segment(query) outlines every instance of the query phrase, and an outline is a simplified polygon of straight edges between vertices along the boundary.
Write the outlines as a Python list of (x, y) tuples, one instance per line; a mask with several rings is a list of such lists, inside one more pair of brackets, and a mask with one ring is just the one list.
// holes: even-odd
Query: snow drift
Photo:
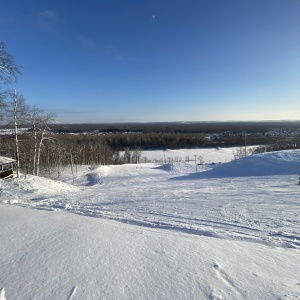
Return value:
[(271, 152), (249, 156), (241, 159), (232, 161), (225, 164), (219, 164), (213, 169), (203, 172), (195, 174), (189, 176), (179, 177), (182, 179), (187, 179), (191, 177), (194, 179), (197, 178), (207, 178), (230, 177), (260, 176), (285, 175), (292, 175), (299, 174), (300, 170), (300, 150), (287, 150), (285, 151)]

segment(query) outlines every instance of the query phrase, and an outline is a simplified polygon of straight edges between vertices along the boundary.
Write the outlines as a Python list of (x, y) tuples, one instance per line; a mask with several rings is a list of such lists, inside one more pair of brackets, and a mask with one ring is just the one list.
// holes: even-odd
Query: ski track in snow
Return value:
[(296, 184), (297, 176), (286, 176), (242, 177), (199, 179), (191, 177), (187, 180), (169, 180), (177, 176), (187, 175), (195, 171), (195, 166), (182, 163), (177, 163), (170, 165), (157, 166), (153, 164), (90, 167), (80, 173), (76, 181), (77, 186), (72, 186), (70, 178), (67, 183), (45, 179), (40, 179), (27, 175), (25, 179), (5, 181), (2, 185), (0, 201), (40, 209), (59, 211), (64, 210), (86, 216), (106, 218), (141, 226), (181, 231), (186, 233), (220, 238), (254, 242), (271, 246), (296, 248), (300, 250), (300, 229), (299, 220), (300, 213), (299, 188)]
[[(290, 178), (255, 178), (243, 179), (221, 179), (198, 181), (190, 181), (178, 184), (177, 182), (168, 181), (168, 174), (164, 180), (159, 176), (154, 176), (147, 182), (137, 176), (132, 178), (117, 179), (114, 183), (110, 181), (107, 186), (104, 179), (101, 187), (102, 194), (97, 187), (95, 193), (88, 191), (86, 196), (82, 193), (78, 203), (73, 205), (70, 211), (89, 216), (109, 218), (136, 225), (182, 231), (189, 233), (221, 238), (244, 240), (263, 243), (268, 245), (299, 248), (300, 244), (299, 210), (299, 203), (295, 199), (295, 195), (298, 191), (298, 187), (290, 183)], [(121, 186), (130, 186), (125, 193)]]

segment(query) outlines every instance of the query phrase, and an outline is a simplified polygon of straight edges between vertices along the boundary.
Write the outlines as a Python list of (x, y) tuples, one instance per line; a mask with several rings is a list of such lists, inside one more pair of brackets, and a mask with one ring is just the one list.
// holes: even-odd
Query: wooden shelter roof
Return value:
[(16, 160), (11, 158), (0, 156), (0, 165), (4, 165), (9, 163), (16, 162)]

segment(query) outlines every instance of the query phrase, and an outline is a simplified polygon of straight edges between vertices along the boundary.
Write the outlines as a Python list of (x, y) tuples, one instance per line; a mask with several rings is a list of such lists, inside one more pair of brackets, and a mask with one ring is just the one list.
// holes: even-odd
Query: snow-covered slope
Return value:
[[(11, 179), (0, 182), (0, 252), (0, 288), (2, 298), (13, 299), (300, 299), (300, 270), (297, 263), (300, 259), (300, 208), (298, 180), (300, 152), (296, 150), (270, 153), (254, 156), (224, 164), (201, 167), (196, 174), (195, 166), (184, 163), (160, 165), (152, 164), (109, 166), (82, 166), (77, 168), (76, 177), (72, 178), (71, 172), (66, 171), (58, 181), (28, 175), (18, 179)], [(188, 180), (173, 180), (183, 178)]]
[(284, 151), (272, 152), (249, 156), (238, 160), (234, 160), (225, 164), (218, 164), (215, 168), (199, 174), (194, 175), (194, 178), (232, 177), (251, 176), (260, 176), (283, 175), (296, 175), (300, 173), (300, 150), (288, 150)]
[(125, 299), (296, 299), (299, 295), (299, 252), (291, 249), (268, 247), (264, 245), (238, 241), (232, 241), (133, 226), (103, 219), (84, 217), (72, 214), (32, 210), (24, 208), (0, 205), (0, 254), (0, 286), (5, 288), (7, 300), (23, 300), (36, 299), (51, 300), (70, 299), (74, 300)]

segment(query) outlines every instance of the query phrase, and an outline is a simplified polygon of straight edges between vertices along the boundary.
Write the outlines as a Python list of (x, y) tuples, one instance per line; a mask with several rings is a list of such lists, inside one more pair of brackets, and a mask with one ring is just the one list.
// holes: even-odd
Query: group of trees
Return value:
[[(54, 115), (51, 113), (47, 113), (35, 106), (29, 107), (21, 94), (17, 93), (16, 89), (8, 89), (6, 90), (0, 89), (0, 123), (13, 129), (13, 135), (2, 135), (0, 138), (0, 155), (11, 157), (16, 159), (16, 165), (17, 177), (21, 168), (22, 172), (29, 173), (34, 175), (45, 174), (51, 175), (55, 174), (59, 176), (66, 165), (81, 164), (98, 164), (119, 163), (123, 160), (112, 151), (105, 140), (101, 137), (84, 137), (59, 135), (52, 132), (49, 125), (54, 122)], [(8, 53), (3, 42), (0, 42), (0, 87), (9, 87), (17, 81), (17, 77), (21, 74), (20, 68), (14, 61), (13, 56)], [(20, 127), (26, 128), (26, 131), (19, 134)]]
[[(0, 136), (0, 155), (11, 157), (16, 159), (16, 171), (18, 178), (20, 169), (25, 173), (33, 174), (37, 176), (41, 174), (59, 177), (66, 165), (78, 165), (109, 164), (113, 163), (117, 164), (127, 162), (139, 162), (141, 154), (140, 150), (130, 151), (129, 148), (125, 150), (124, 154), (121, 158), (118, 152), (114, 152), (102, 136), (88, 136), (66, 135), (56, 134), (51, 131), (49, 126), (54, 120), (54, 115), (50, 113), (46, 113), (35, 106), (29, 107), (21, 94), (17, 93), (16, 88), (10, 89), (9, 87), (17, 81), (17, 77), (21, 74), (20, 68), (14, 61), (13, 56), (8, 53), (3, 42), (0, 42), (0, 124), (13, 129), (13, 135), (9, 134)], [(21, 127), (26, 128), (25, 132), (19, 133)]]
[(254, 150), (253, 154), (276, 151), (286, 150), (295, 149), (300, 149), (300, 137), (297, 136), (289, 139), (279, 140), (272, 144), (268, 145), (264, 145), (259, 147)]
[[(21, 94), (17, 93), (16, 88), (10, 90), (9, 87), (17, 81), (17, 77), (21, 74), (20, 67), (15, 62), (13, 56), (8, 53), (3, 42), (0, 42), (0, 123), (13, 127), (14, 139), (14, 155), (10, 153), (11, 146), (7, 148), (3, 146), (10, 142), (2, 140), (0, 151), (1, 151), (1, 155), (9, 155), (17, 160), (17, 176), (19, 176), (21, 148), (18, 131), (19, 127), (25, 125), (30, 128), (31, 131), (26, 140), (28, 144), (27, 153), (31, 153), (31, 158), (29, 162), (30, 166), (30, 172), (35, 175), (39, 175), (41, 152), (44, 140), (48, 138), (48, 126), (54, 119), (54, 115), (46, 113), (35, 106), (29, 107)], [(4, 90), (2, 87), (8, 88)]]
[[(45, 133), (44, 140), (40, 145), (41, 138), (37, 138), (38, 142), (35, 147), (34, 138), (34, 134), (31, 128), (29, 130), (22, 133), (19, 143), (20, 163), (20, 167), (23, 173), (28, 174), (41, 175), (54, 178), (58, 178), (64, 170), (66, 166), (83, 165), (101, 165), (119, 163), (119, 158), (117, 154), (113, 152), (102, 137), (89, 138), (88, 136), (64, 135), (54, 134), (50, 132)], [(14, 157), (15, 149), (15, 144), (14, 137), (10, 135), (5, 136), (0, 136), (1, 151), (6, 153), (7, 156)]]
[(164, 149), (168, 148), (172, 149), (185, 148), (190, 148), (195, 147), (204, 146), (206, 141), (204, 134), (196, 133), (157, 133), (153, 132), (149, 133), (135, 133), (109, 133), (103, 134), (109, 146), (117, 150), (123, 150), (124, 148), (137, 149), (135, 148), (148, 149)]
[[(245, 138), (243, 134), (237, 135), (230, 134), (226, 135), (216, 135), (213, 137), (208, 138), (207, 134), (199, 133), (182, 133), (149, 132), (128, 132), (124, 133), (105, 133), (103, 134), (109, 146), (117, 150), (122, 150), (127, 147), (133, 149), (137, 148), (146, 149), (176, 149), (185, 148), (208, 147), (226, 147), (243, 146), (245, 143)], [(247, 137), (247, 145), (263, 145), (272, 143), (275, 139), (271, 137), (266, 137), (263, 135), (249, 135)]]

